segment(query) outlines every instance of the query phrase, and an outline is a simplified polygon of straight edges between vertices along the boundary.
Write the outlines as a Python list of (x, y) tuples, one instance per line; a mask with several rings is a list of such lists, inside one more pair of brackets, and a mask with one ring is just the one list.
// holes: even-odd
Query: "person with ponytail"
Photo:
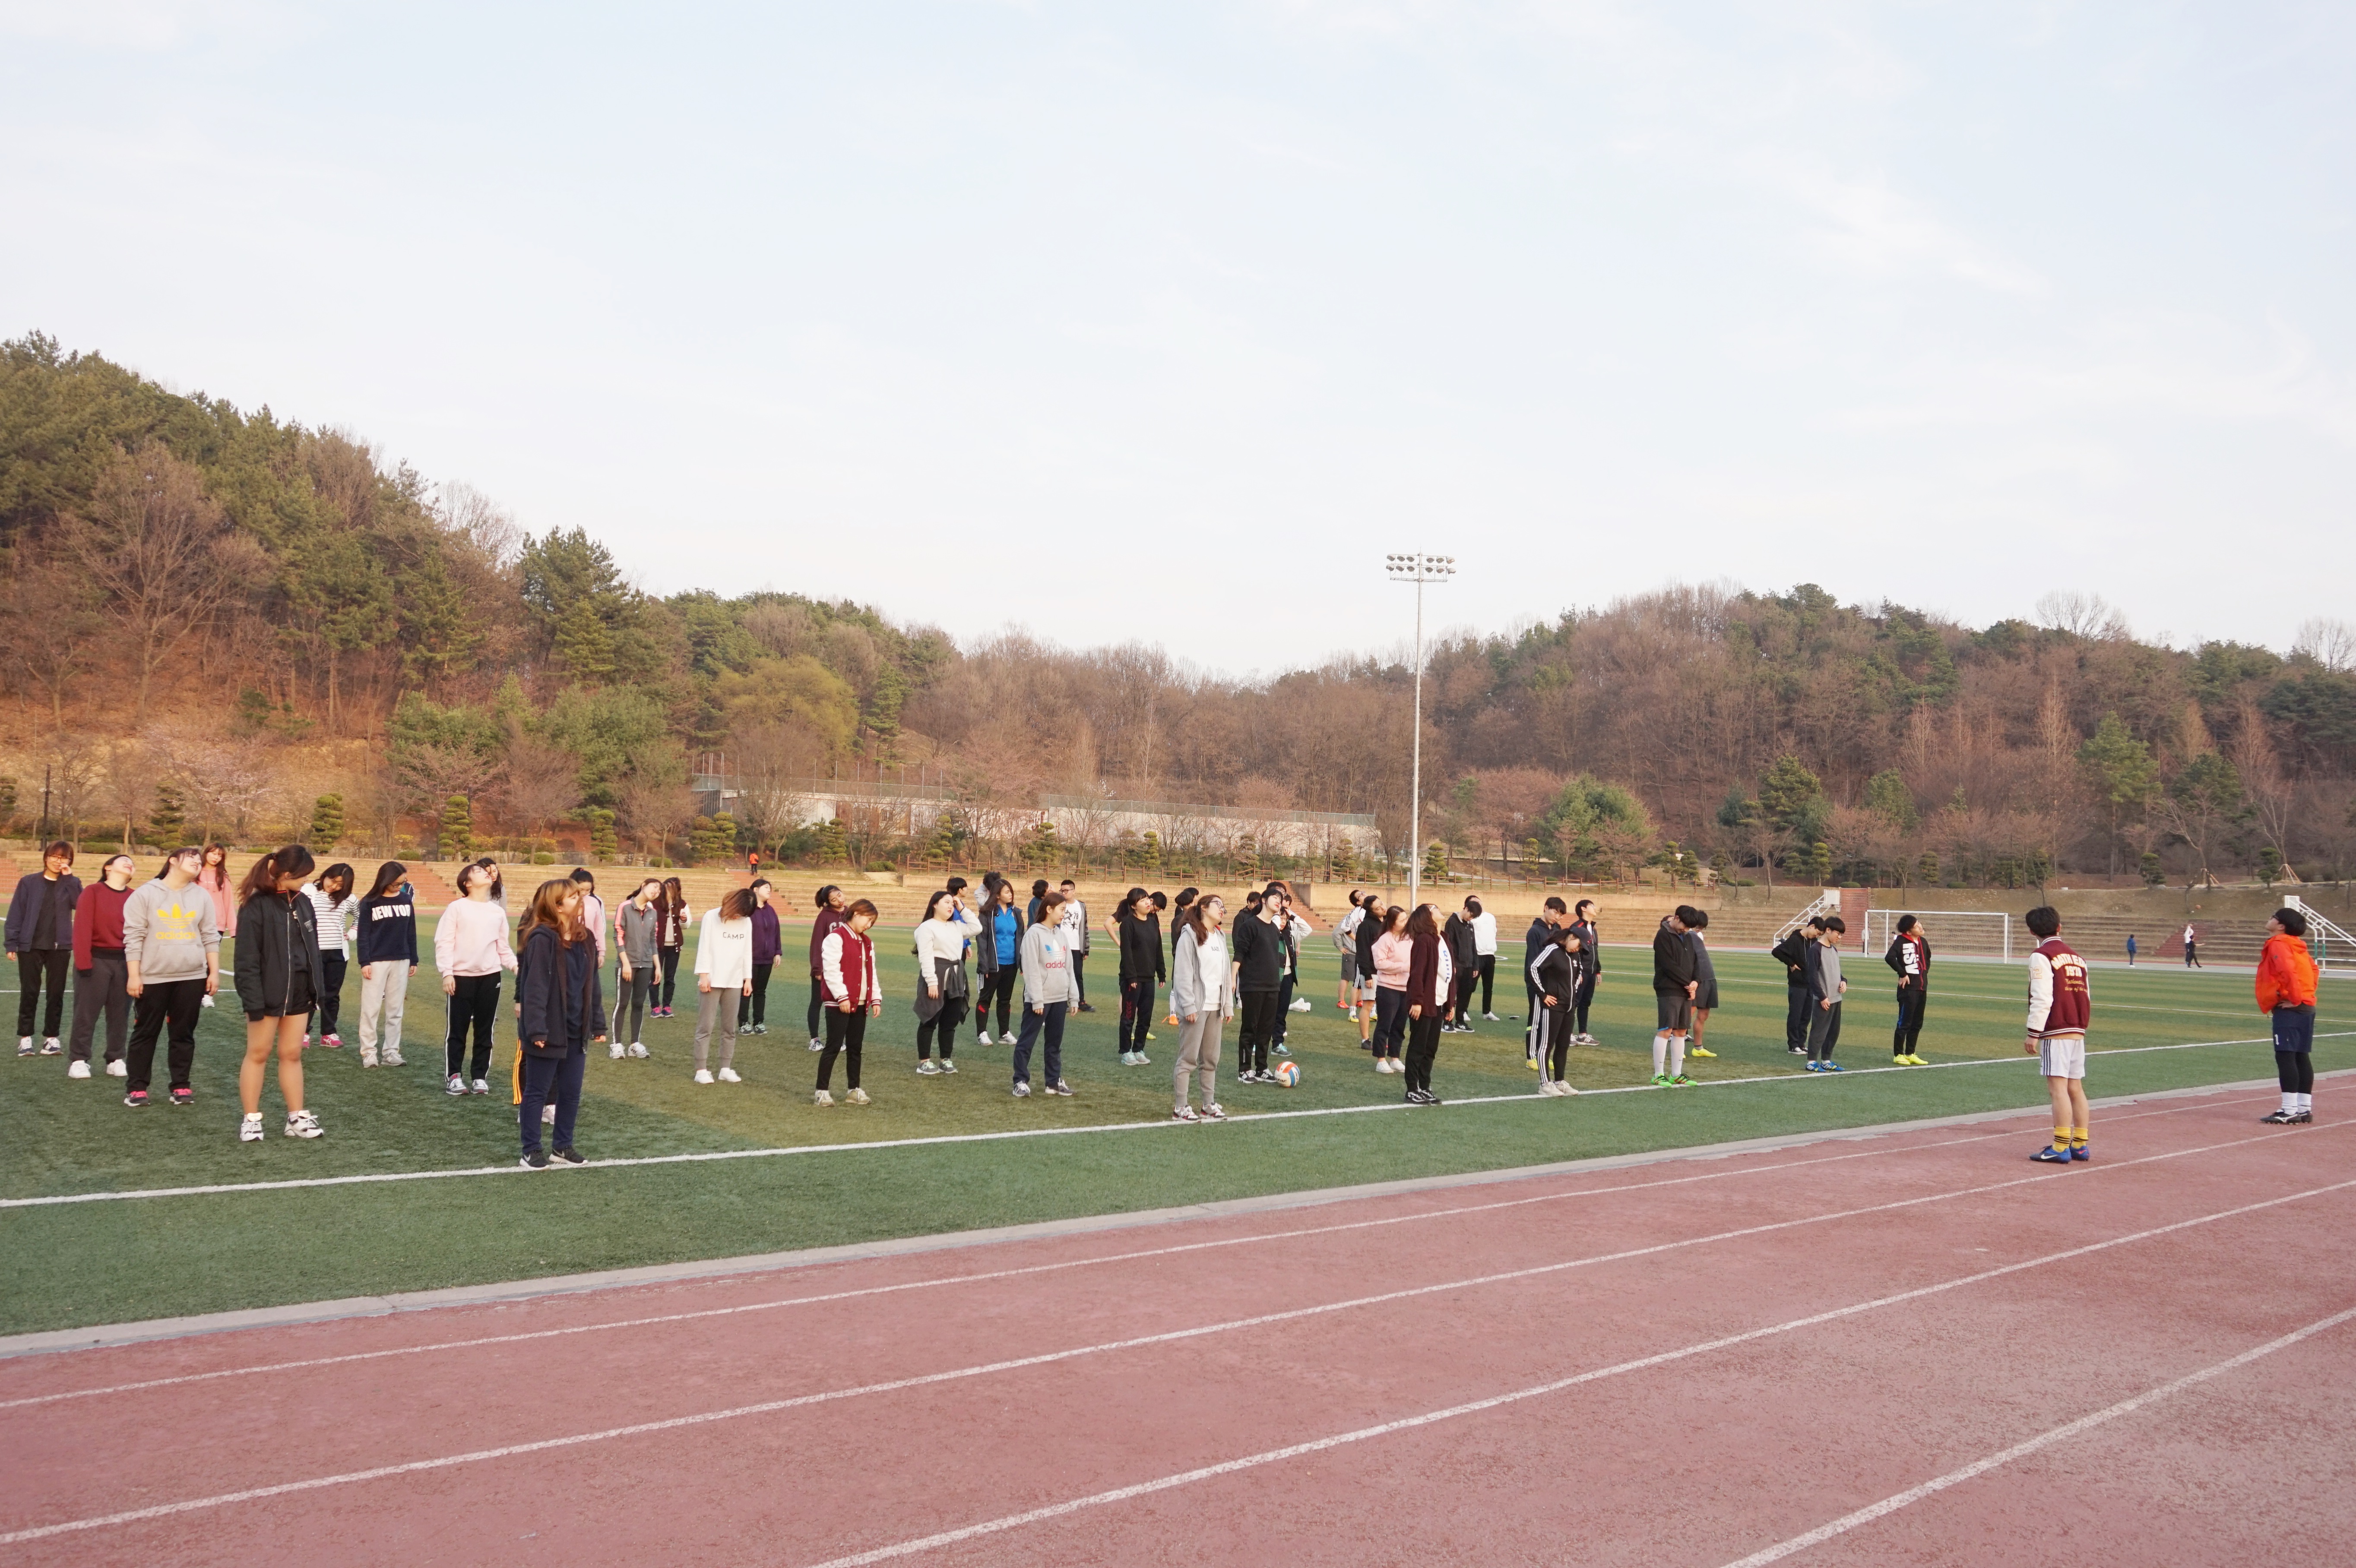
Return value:
[(696, 912), (687, 907), (687, 891), (677, 877), (663, 878), (662, 897), (655, 901), (655, 944), (663, 960), (654, 982), (654, 1017), (663, 1019), (671, 1016), (671, 997), (679, 991), (679, 955), (687, 950), (687, 922)]
[(236, 991), (247, 1021), (247, 1045), (239, 1078), (243, 1115), (239, 1136), (244, 1143), (264, 1138), (261, 1101), (267, 1065), (274, 1051), (286, 1115), (284, 1136), (314, 1140), (323, 1133), (316, 1115), (305, 1107), (303, 1041), (311, 1010), (326, 991), (315, 907), (303, 887), (316, 864), (307, 847), (291, 844), (260, 859), (241, 884), (234, 961)]
[(606, 1037), (597, 938), (584, 919), (583, 886), (567, 878), (547, 880), (539, 887), (519, 928), (518, 975), (521, 1166), (547, 1169), (552, 1156), (541, 1145), (543, 1124), (552, 1121), (553, 1160), (573, 1166), (587, 1163), (573, 1146), (589, 1045)]

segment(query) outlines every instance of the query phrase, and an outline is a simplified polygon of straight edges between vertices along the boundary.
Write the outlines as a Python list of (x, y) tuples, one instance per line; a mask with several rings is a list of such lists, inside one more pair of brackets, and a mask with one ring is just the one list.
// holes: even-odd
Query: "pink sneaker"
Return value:
[(344, 1043), (339, 1034), (332, 1033), (323, 1037), (321, 1043), (326, 1047), (333, 1049), (341, 1049)]

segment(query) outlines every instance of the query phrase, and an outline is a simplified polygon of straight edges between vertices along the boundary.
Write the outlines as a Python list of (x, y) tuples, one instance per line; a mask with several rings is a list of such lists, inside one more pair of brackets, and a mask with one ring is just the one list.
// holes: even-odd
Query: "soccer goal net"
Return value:
[(1992, 957), (2008, 961), (2029, 951), (2025, 930), (2017, 931), (2015, 918), (2007, 912), (1872, 908), (1866, 913), (1863, 948), (1868, 955), (1878, 955), (1886, 950), (1896, 933), (1897, 921), (1905, 914), (1914, 915), (1934, 955)]

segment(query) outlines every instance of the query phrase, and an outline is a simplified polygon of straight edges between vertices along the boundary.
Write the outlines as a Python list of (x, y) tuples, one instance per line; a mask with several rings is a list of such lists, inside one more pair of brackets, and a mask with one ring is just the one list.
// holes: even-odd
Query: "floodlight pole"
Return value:
[(1423, 587), (1428, 582), (1443, 582), (1455, 574), (1454, 557), (1416, 552), (1387, 554), (1386, 569), (1392, 581), (1414, 582), (1416, 592), (1411, 754), (1410, 839), (1408, 873), (1410, 911), (1419, 906), (1420, 859), (1421, 850), (1419, 821), (1420, 790), (1420, 702), (1423, 658), (1422, 613)]

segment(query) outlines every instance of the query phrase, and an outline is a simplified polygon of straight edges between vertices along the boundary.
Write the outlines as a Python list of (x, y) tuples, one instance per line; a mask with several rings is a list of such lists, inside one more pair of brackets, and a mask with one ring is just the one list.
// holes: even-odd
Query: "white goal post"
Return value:
[(2014, 956), (2014, 916), (2004, 912), (1869, 908), (1866, 913), (1862, 949), (1865, 955), (1878, 957), (1894, 938), (1898, 917), (1911, 913), (1917, 918), (1936, 958), (1942, 955), (1989, 957), (2008, 961)]

